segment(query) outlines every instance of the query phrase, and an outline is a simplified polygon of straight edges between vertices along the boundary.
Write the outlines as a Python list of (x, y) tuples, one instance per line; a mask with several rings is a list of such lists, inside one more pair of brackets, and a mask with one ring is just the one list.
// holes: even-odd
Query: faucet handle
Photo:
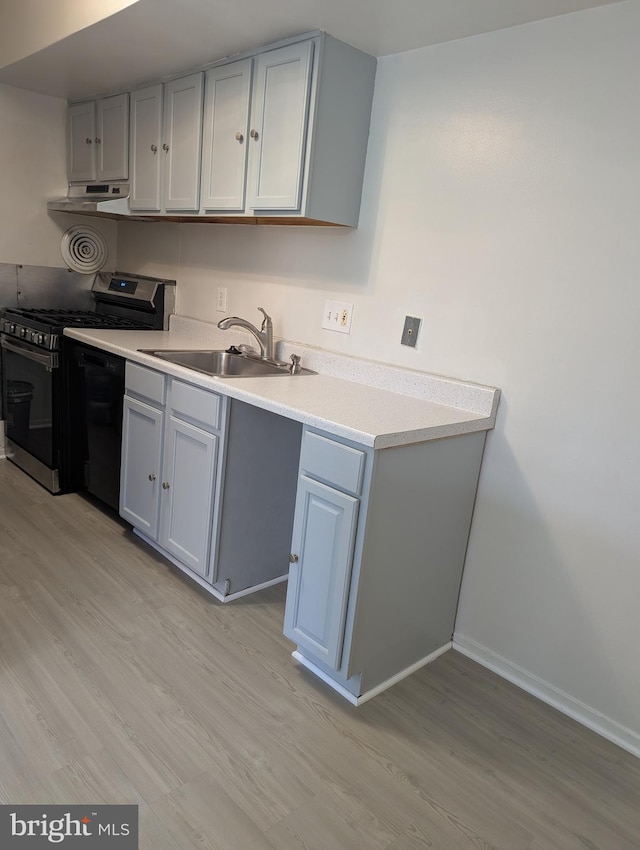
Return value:
[(261, 330), (265, 330), (265, 328), (272, 326), (272, 319), (262, 307), (256, 308), (261, 312), (262, 312), (264, 317), (261, 326)]
[(290, 356), (291, 364), (288, 369), (292, 375), (298, 374), (301, 370), (300, 361), (301, 359), (299, 355), (293, 354)]

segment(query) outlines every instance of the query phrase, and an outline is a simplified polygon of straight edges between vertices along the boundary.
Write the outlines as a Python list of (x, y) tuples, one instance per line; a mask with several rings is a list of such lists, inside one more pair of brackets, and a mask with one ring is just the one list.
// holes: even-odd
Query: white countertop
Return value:
[[(371, 447), (380, 449), (494, 428), (499, 391), (493, 388), (332, 354), (290, 343), (279, 342), (278, 356), (284, 357), (292, 350), (302, 354), (302, 365), (317, 371), (315, 375), (226, 378), (216, 378), (142, 353), (137, 349), (223, 349), (252, 340), (240, 331), (219, 332), (217, 326), (173, 316), (170, 331), (141, 331), (65, 329), (66, 336), (200, 386)], [(348, 374), (357, 380), (349, 380), (326, 373), (331, 371)], [(388, 390), (389, 384), (403, 391)], [(443, 398), (456, 403), (442, 403)]]

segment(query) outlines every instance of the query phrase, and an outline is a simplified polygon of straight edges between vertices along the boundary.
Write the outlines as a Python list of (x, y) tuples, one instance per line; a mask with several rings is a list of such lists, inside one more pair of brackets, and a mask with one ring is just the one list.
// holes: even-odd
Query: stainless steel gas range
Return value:
[(141, 329), (165, 329), (175, 304), (175, 281), (116, 273), (112, 276), (97, 275), (92, 287), (95, 310), (63, 310), (43, 308), (8, 308), (0, 311), (0, 344), (2, 351), (2, 392), (5, 421), (7, 457), (53, 493), (64, 492), (79, 488), (76, 470), (73, 421), (80, 401), (69, 378), (72, 366), (63, 338), (64, 328)]

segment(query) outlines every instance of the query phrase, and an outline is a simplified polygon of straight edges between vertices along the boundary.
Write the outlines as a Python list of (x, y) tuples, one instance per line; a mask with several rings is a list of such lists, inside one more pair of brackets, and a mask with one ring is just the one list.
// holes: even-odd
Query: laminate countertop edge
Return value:
[[(229, 332), (216, 338), (217, 328), (194, 320), (193, 325), (162, 331), (64, 329), (65, 336), (191, 383), (375, 449), (382, 449), (493, 429), (500, 390), (489, 387), (350, 358), (350, 375), (356, 374), (360, 363), (364, 377), (372, 368), (386, 381), (397, 380), (401, 388), (406, 374), (410, 391), (426, 392), (433, 386), (437, 392), (442, 382), (446, 382), (445, 393), (455, 398), (456, 406), (429, 398), (322, 373), (322, 351), (284, 342), (279, 342), (279, 351), (304, 349), (303, 364), (316, 371), (316, 375), (222, 378), (206, 375), (144, 353), (140, 349), (169, 349), (188, 350), (224, 348), (247, 341), (245, 336)], [(344, 368), (339, 356), (327, 353), (327, 361), (338, 359), (338, 368)], [(467, 396), (470, 409), (461, 407)]]

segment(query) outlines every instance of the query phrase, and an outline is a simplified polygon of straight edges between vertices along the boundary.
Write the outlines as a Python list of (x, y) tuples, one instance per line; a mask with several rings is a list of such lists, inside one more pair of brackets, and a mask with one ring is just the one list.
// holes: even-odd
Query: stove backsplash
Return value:
[(94, 275), (81, 274), (61, 268), (6, 264), (0, 263), (0, 308), (7, 307), (66, 309), (88, 310), (94, 308), (94, 301), (90, 291)]

